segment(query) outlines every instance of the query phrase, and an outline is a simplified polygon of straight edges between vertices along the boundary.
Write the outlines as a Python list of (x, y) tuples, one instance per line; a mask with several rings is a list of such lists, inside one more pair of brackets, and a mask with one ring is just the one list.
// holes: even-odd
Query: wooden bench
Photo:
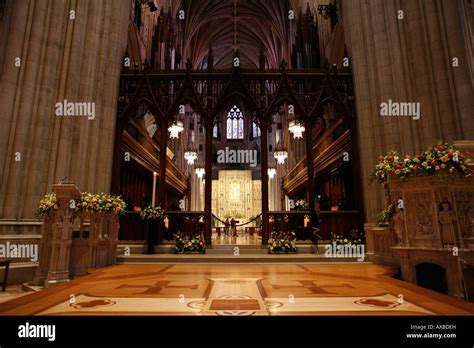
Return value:
[(4, 261), (0, 261), (0, 267), (5, 267), (5, 270), (2, 283), (0, 283), (2, 286), (2, 292), (5, 292), (6, 290), (7, 283), (8, 277), (9, 268), (10, 264), (10, 260), (2, 260)]

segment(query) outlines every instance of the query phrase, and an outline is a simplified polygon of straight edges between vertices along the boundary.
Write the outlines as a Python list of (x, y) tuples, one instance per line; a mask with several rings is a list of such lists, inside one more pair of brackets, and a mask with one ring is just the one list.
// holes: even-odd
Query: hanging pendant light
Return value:
[(305, 128), (302, 122), (298, 120), (295, 116), (294, 110), (294, 106), (290, 105), (288, 108), (288, 121), (289, 119), (288, 126), (289, 132), (293, 134), (293, 138), (295, 139), (299, 139), (303, 138), (303, 133), (305, 130)]
[(293, 134), (293, 138), (295, 139), (299, 139), (303, 138), (303, 132), (305, 131), (305, 127), (304, 126), (300, 121), (294, 119), (289, 121), (289, 127), (288, 125), (289, 132)]
[(184, 126), (182, 121), (178, 120), (176, 120), (168, 129), (168, 130), (170, 134), (170, 138), (178, 139), (179, 138), (179, 134), (184, 130)]
[(199, 179), (202, 179), (205, 173), (205, 169), (201, 167), (195, 169), (195, 172)]
[(187, 149), (184, 154), (184, 158), (187, 160), (187, 164), (189, 165), (193, 165), (195, 161), (198, 157), (198, 153), (197, 152), (194, 148), (191, 147)]
[(286, 149), (282, 147), (277, 147), (274, 152), (274, 157), (277, 161), (278, 164), (284, 164), (287, 157), (288, 157), (288, 153)]
[(194, 145), (194, 131), (191, 131), (191, 136), (187, 139), (189, 140), (187, 149), (184, 153), (184, 157), (187, 161), (188, 166), (189, 165), (194, 165), (195, 160), (198, 158), (198, 153), (196, 148)]
[(178, 139), (179, 138), (179, 134), (184, 130), (184, 124), (183, 122), (185, 114), (185, 107), (184, 105), (180, 105), (179, 110), (179, 112), (175, 119), (174, 123), (167, 129), (170, 133), (170, 138)]
[(276, 173), (276, 169), (272, 167), (271, 167), (267, 169), (267, 171), (269, 179), (273, 179), (275, 177)]

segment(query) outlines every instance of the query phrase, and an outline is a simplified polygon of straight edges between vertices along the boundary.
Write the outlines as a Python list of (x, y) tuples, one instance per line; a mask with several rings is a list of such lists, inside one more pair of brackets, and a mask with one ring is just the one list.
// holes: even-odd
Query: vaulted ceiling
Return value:
[[(178, 9), (184, 9), (186, 18), (181, 29), (183, 59), (190, 58), (195, 68), (206, 68), (206, 57), (211, 44), (213, 51), (215, 68), (231, 67), (234, 50), (239, 49), (242, 67), (258, 68), (260, 52), (262, 48), (267, 58), (267, 67), (276, 69), (283, 58), (290, 62), (291, 49), (296, 33), (296, 23), (301, 9), (305, 12), (308, 3), (315, 2), (310, 0), (184, 0), (178, 1), (162, 0), (157, 2), (166, 9), (170, 8), (173, 16), (176, 16)], [(290, 10), (295, 11), (295, 20), (289, 20), (288, 15)]]

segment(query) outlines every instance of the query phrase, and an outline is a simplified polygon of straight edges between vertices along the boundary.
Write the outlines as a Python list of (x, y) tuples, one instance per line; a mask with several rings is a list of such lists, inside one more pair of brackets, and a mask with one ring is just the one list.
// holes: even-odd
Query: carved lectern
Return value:
[(33, 283), (36, 285), (43, 285), (47, 287), (54, 284), (68, 281), (70, 276), (69, 266), (70, 260), (70, 251), (72, 242), (73, 220), (73, 211), (69, 206), (70, 200), (78, 197), (81, 193), (74, 183), (53, 184), (53, 191), (57, 197), (60, 209), (49, 211), (42, 228), (41, 253), (38, 268), (35, 275)]

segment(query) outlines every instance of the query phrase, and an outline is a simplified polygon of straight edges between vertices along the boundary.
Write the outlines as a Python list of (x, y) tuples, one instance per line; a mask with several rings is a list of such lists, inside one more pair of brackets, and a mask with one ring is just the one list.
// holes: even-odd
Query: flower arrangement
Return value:
[(86, 192), (83, 192), (80, 197), (80, 198), (76, 200), (76, 206), (85, 211), (90, 212), (113, 213), (121, 215), (125, 215), (126, 204), (121, 198), (120, 196), (115, 196), (103, 193), (98, 194), (94, 194)]
[(205, 245), (199, 234), (194, 235), (191, 239), (187, 239), (183, 233), (173, 235), (175, 238), (175, 245), (170, 251), (175, 254), (192, 253), (198, 253), (205, 254)]
[(384, 156), (380, 156), (380, 162), (375, 165), (375, 169), (371, 175), (371, 182), (376, 181), (380, 183), (386, 183), (392, 177), (398, 177), (403, 180), (413, 177), (434, 175), (444, 170), (450, 173), (457, 172), (466, 177), (470, 176), (473, 172), (465, 166), (469, 160), (465, 160), (460, 152), (452, 146), (447, 143), (438, 142), (437, 144), (428, 148), (422, 153), (411, 157), (407, 155), (403, 158), (398, 152), (391, 150)]
[[(80, 197), (75, 198), (70, 201), (69, 208), (81, 210), (89, 212), (114, 213), (115, 214), (124, 215), (126, 206), (125, 202), (120, 197), (102, 193), (98, 194), (92, 194), (87, 192), (83, 192)], [(49, 210), (58, 210), (60, 206), (59, 202), (55, 193), (45, 195), (40, 201), (40, 203), (35, 215), (42, 218)]]
[(279, 232), (273, 231), (268, 242), (268, 252), (269, 254), (273, 253), (277, 254), (282, 253), (296, 253), (297, 251), (295, 234), (293, 231), (289, 232), (285, 232), (281, 231)]
[(422, 153), (411, 157), (407, 155), (403, 158), (397, 151), (391, 150), (384, 156), (380, 156), (380, 162), (375, 165), (375, 170), (371, 173), (370, 178), (371, 182), (376, 181), (384, 185), (386, 198), (385, 203), (386, 207), (377, 215), (377, 221), (379, 225), (388, 222), (392, 217), (395, 211), (394, 207), (391, 203), (388, 181), (392, 178), (398, 178), (402, 180), (406, 180), (413, 177), (429, 176), (444, 173), (458, 173), (463, 177), (468, 177), (474, 172), (467, 167), (468, 159), (466, 161), (460, 151), (447, 143), (439, 142), (428, 148)]
[(350, 245), (348, 246), (362, 244), (363, 240), (362, 236), (361, 235), (358, 231), (359, 230), (351, 230), (348, 236), (344, 236), (336, 234), (331, 233), (331, 241), (332, 243), (336, 243), (336, 245)]
[(302, 199), (297, 201), (296, 200), (293, 210), (301, 211), (306, 210), (307, 210), (309, 205), (308, 204), (304, 199)]
[(41, 218), (51, 210), (58, 210), (59, 208), (59, 202), (58, 202), (56, 194), (53, 192), (49, 194), (46, 194), (40, 201), (39, 207), (36, 211), (35, 215), (41, 217)]
[(389, 204), (386, 208), (381, 211), (377, 216), (377, 224), (380, 226), (384, 224), (385, 223), (389, 222), (389, 221), (393, 216), (395, 212), (395, 207), (393, 204)]
[(163, 209), (159, 206), (154, 207), (150, 206), (146, 206), (148, 207), (143, 208), (140, 213), (140, 218), (143, 220), (147, 220), (154, 219), (158, 220), (159, 219), (164, 219), (164, 213)]

